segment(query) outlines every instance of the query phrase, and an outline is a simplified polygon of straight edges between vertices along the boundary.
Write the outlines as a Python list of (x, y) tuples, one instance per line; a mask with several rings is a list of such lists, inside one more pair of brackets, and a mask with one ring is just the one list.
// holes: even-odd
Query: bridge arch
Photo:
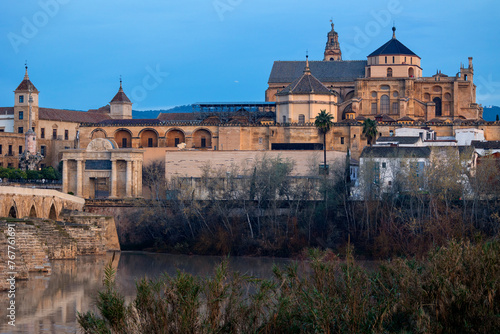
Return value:
[(18, 218), (18, 212), (17, 207), (14, 201), (13, 202), (9, 209), (8, 213), (8, 217), (14, 218)]
[(54, 203), (52, 203), (50, 207), (48, 218), (52, 220), (57, 220), (57, 213)]
[(29, 218), (37, 218), (37, 213), (36, 208), (34, 203), (33, 203), (30, 210), (29, 214)]

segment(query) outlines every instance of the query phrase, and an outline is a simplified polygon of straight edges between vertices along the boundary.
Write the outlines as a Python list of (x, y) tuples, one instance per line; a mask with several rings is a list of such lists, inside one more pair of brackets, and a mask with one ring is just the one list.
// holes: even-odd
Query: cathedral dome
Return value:
[(403, 44), (397, 40), (395, 36), (395, 32), (396, 28), (393, 26), (393, 35), (392, 39), (380, 47), (369, 55), (368, 57), (376, 56), (389, 55), (395, 55), (418, 56), (412, 51)]

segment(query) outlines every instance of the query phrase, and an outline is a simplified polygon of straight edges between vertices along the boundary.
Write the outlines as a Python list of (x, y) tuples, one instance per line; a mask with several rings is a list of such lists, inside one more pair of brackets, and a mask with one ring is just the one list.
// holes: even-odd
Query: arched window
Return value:
[(304, 124), (305, 122), (305, 115), (303, 114), (299, 114), (298, 119), (298, 123), (300, 124)]
[(435, 97), (433, 100), (433, 101), (435, 104), (435, 117), (442, 116), (442, 102), (440, 98), (439, 97)]
[(383, 114), (388, 114), (390, 109), (389, 109), (390, 107), (389, 102), (390, 104), (390, 100), (388, 95), (382, 95), (380, 101), (380, 112)]
[(465, 73), (464, 78), (464, 80), (467, 81), (467, 75)]
[(392, 68), (388, 68), (387, 71), (387, 77), (392, 77), (393, 75), (393, 73)]
[(410, 77), (414, 77), (414, 70), (413, 68), (409, 68), (408, 71), (408, 76)]

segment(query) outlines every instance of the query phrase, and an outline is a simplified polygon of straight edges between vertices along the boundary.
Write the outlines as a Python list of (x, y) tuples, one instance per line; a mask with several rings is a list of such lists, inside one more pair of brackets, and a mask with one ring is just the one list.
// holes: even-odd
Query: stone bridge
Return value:
[(56, 190), (18, 187), (4, 186), (0, 186), (0, 217), (5, 217), (22, 218), (27, 217), (46, 218), (54, 220), (58, 220), (62, 209), (77, 210), (82, 211), (86, 201), (82, 198), (63, 193)]

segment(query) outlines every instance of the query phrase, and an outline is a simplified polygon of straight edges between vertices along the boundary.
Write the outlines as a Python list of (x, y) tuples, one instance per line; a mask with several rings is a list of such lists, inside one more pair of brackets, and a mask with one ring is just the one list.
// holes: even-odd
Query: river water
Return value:
[[(80, 257), (75, 260), (52, 260), (52, 272), (49, 276), (41, 273), (30, 273), (30, 279), (25, 281), (16, 281), (16, 294), (15, 298), (16, 312), (15, 327), (9, 325), (7, 316), (8, 298), (6, 292), (1, 292), (0, 312), (1, 320), (0, 333), (80, 333), (76, 318), (76, 312), (85, 312), (91, 310), (96, 310), (95, 299), (98, 289), (102, 289), (102, 282), (104, 266), (111, 258), (111, 253), (104, 256), (86, 256)], [(127, 302), (131, 301), (135, 295), (135, 281), (143, 277), (154, 278), (165, 272), (171, 275), (175, 274), (178, 269), (195, 275), (204, 276), (211, 275), (215, 266), (221, 261), (222, 257), (161, 254), (138, 252), (122, 252), (116, 254), (115, 261), (117, 268), (116, 283), (120, 292), (125, 295)], [(229, 258), (229, 266), (231, 270), (262, 278), (271, 277), (273, 264), (283, 266), (292, 262), (286, 259), (239, 257)]]

